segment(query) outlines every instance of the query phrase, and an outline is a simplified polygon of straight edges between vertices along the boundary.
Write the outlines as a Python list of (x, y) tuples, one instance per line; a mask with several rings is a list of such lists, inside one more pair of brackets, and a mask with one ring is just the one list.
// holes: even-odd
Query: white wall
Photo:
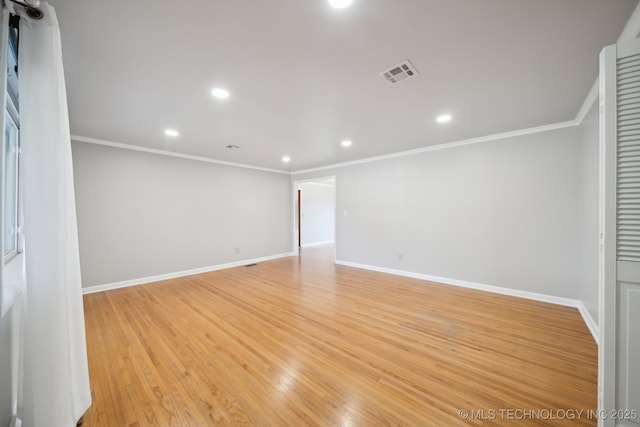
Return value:
[[(583, 167), (593, 161), (594, 152), (584, 150), (583, 138), (591, 133), (587, 120), (583, 126), (427, 152), (368, 163), (293, 175), (292, 181), (337, 175), (337, 260), (568, 298), (584, 300), (590, 312), (597, 306), (597, 288), (585, 287), (587, 257), (579, 248), (592, 221), (579, 215), (585, 203), (591, 204), (584, 178), (593, 178)], [(105, 284), (290, 252), (291, 248), (290, 179), (287, 175), (238, 168), (75, 142), (73, 146), (80, 243), (84, 287)]]
[(73, 142), (73, 153), (81, 264), (84, 287), (138, 279), (291, 252), (291, 203), (290, 177), (284, 174), (266, 172), (90, 144)]
[(579, 244), (580, 264), (580, 291), (579, 298), (597, 325), (599, 325), (599, 316), (598, 309), (599, 295), (598, 282), (599, 242), (599, 127), (598, 102), (595, 102), (580, 126), (580, 212), (579, 220), (580, 230)]
[(335, 187), (320, 183), (312, 183), (302, 183), (298, 186), (301, 191), (301, 246), (307, 246), (320, 243), (334, 242), (335, 206)]
[(578, 297), (578, 212), (579, 206), (578, 161), (579, 155), (578, 128), (572, 127), (547, 132), (445, 149), (378, 161), (294, 175), (294, 181), (318, 176), (337, 175), (337, 260), (344, 261), (573, 299)]

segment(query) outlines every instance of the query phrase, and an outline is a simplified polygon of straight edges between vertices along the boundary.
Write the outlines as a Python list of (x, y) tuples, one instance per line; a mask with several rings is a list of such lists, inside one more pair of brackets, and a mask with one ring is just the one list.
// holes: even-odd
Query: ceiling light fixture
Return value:
[(330, 5), (335, 8), (338, 9), (343, 9), (349, 6), (352, 2), (352, 0), (329, 0)]
[(444, 114), (439, 116), (438, 116), (436, 120), (439, 123), (446, 123), (451, 121), (452, 120), (452, 116), (449, 114)]
[(292, 159), (288, 156), (284, 156), (283, 155), (282, 160), (285, 163), (289, 163), (291, 160)]
[(226, 89), (220, 88), (214, 88), (211, 92), (213, 96), (219, 99), (227, 99), (230, 97), (230, 93)]
[(352, 141), (350, 140), (343, 140), (341, 143), (342, 147), (348, 147), (352, 146)]
[(165, 135), (166, 135), (170, 137), (175, 137), (179, 136), (179, 132), (177, 130), (171, 129), (167, 129), (164, 131)]

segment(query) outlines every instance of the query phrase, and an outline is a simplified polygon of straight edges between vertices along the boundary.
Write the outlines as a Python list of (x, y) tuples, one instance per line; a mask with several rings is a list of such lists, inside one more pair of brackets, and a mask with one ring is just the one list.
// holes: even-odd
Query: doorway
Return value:
[(336, 180), (334, 176), (293, 182), (294, 208), (293, 252), (296, 256), (301, 248), (332, 244), (335, 244), (336, 194)]

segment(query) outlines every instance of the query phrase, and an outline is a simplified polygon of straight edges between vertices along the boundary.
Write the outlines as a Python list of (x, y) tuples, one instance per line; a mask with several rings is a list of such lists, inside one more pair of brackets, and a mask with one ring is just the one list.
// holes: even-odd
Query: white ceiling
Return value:
[[(50, 0), (57, 12), (62, 34), (71, 128), (74, 135), (281, 170), (299, 170), (509, 131), (572, 120), (597, 77), (599, 50), (617, 39), (638, 0), (354, 0), (351, 7), (341, 10), (332, 9), (325, 0)], [(378, 73), (406, 59), (410, 59), (420, 75), (391, 87)], [(224, 102), (211, 97), (210, 90), (218, 85), (228, 89), (232, 97)], [(435, 122), (436, 116), (447, 111), (455, 118), (445, 126)], [(179, 129), (181, 136), (172, 140), (163, 134), (165, 128)], [(353, 146), (345, 149), (339, 144), (342, 139), (352, 139)], [(280, 160), (285, 154), (293, 159), (288, 165)], [(236, 150), (225, 149), (229, 143), (242, 147)]]

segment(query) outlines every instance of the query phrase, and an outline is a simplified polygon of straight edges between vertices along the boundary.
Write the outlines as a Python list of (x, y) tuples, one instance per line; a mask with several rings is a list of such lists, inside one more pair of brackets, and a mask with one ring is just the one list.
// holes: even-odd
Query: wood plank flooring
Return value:
[[(84, 296), (87, 337), (93, 404), (85, 415), (83, 427), (154, 426), (380, 426), (529, 425), (597, 425), (586, 411), (596, 409), (597, 377), (597, 347), (576, 309), (334, 265), (329, 249), (304, 249), (302, 256)], [(466, 420), (460, 410), (469, 410)]]

